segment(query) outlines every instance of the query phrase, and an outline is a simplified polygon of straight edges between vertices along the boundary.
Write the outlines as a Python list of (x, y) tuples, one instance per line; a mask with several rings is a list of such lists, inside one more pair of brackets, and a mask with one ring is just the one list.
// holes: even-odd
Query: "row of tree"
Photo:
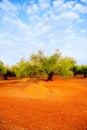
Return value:
[(27, 62), (25, 59), (21, 58), (19, 62), (11, 67), (7, 66), (6, 67), (2, 61), (0, 61), (0, 74), (1, 78), (3, 75), (4, 79), (7, 79), (7, 77), (14, 77), (14, 76), (19, 78), (28, 77), (33, 77), (38, 78), (36, 79), (43, 78), (48, 80), (52, 80), (53, 76), (59, 76), (67, 78), (70, 77), (79, 75), (83, 75), (85, 78), (87, 74), (87, 65), (80, 65), (82, 66), (77, 65), (76, 61), (73, 58), (69, 57), (65, 57), (63, 58), (59, 50), (55, 50), (57, 51), (53, 54), (49, 56), (45, 56), (43, 51), (41, 50), (39, 50), (37, 54), (32, 54)]

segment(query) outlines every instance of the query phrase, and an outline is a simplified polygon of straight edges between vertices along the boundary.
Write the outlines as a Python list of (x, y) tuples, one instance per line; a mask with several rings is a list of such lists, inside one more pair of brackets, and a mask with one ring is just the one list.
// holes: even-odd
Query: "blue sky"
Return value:
[(5, 64), (12, 65), (19, 61), (20, 58), (23, 57), (28, 60), (30, 55), (33, 53), (37, 53), (39, 49), (43, 50), (46, 55), (49, 55), (55, 52), (56, 49), (59, 49), (62, 53), (63, 56), (69, 56), (75, 58), (78, 64), (87, 64), (87, 0), (0, 0), (0, 60), (2, 60)]

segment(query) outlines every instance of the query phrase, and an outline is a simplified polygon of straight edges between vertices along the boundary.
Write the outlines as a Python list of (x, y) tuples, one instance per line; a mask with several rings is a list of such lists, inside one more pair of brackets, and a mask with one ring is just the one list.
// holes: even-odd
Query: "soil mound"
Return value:
[(27, 78), (23, 78), (19, 80), (22, 82), (28, 82), (29, 79)]
[(22, 91), (22, 93), (26, 96), (34, 98), (42, 98), (46, 97), (50, 95), (50, 90), (46, 87), (42, 85), (41, 85), (38, 83), (33, 83), (25, 87)]

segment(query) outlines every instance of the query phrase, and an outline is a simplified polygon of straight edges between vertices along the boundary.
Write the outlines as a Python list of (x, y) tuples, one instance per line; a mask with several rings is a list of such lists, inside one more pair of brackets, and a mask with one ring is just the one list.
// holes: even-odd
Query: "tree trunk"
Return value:
[(53, 76), (53, 72), (51, 72), (48, 74), (48, 78), (47, 81), (50, 81), (48, 80), (52, 81)]
[(5, 80), (9, 79), (7, 78), (7, 74), (5, 74), (3, 75)]
[(86, 72), (84, 75), (84, 78), (86, 78)]

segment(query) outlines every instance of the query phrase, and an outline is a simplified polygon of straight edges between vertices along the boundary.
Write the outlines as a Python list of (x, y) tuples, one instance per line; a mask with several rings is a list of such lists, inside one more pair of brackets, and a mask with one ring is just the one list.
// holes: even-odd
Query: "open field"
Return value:
[(0, 80), (0, 130), (87, 130), (87, 78), (73, 78), (71, 79), (66, 79), (68, 80), (62, 79), (55, 79), (52, 81), (47, 81), (49, 82), (43, 81), (38, 81), (28, 79)]

